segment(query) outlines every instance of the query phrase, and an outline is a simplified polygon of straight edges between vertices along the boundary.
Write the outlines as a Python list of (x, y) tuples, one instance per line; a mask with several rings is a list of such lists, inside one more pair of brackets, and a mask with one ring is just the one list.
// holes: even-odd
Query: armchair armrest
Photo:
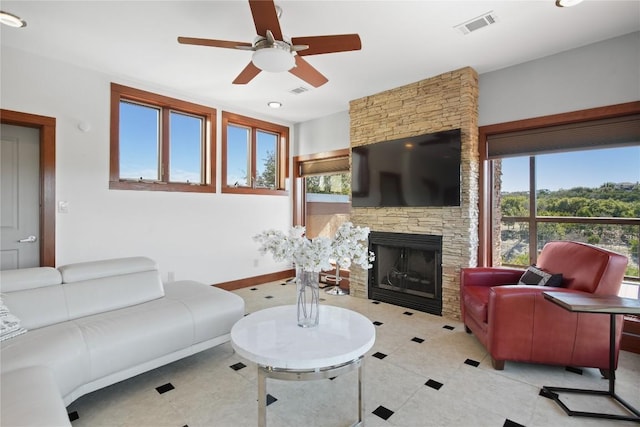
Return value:
[(468, 286), (484, 286), (489, 287), (506, 284), (516, 284), (524, 272), (522, 269), (502, 267), (475, 267), (471, 268), (461, 268), (461, 288)]

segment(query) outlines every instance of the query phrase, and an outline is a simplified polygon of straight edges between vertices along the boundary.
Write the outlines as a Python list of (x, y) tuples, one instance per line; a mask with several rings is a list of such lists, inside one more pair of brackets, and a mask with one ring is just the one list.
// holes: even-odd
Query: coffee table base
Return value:
[(314, 369), (303, 370), (275, 368), (258, 364), (258, 427), (266, 427), (266, 408), (267, 404), (266, 399), (267, 394), (266, 389), (266, 379), (270, 378), (282, 380), (295, 381), (318, 380), (332, 378), (352, 371), (358, 368), (358, 421), (351, 426), (353, 427), (362, 426), (364, 418), (364, 389), (363, 385), (364, 365), (364, 355), (358, 358), (340, 365)]

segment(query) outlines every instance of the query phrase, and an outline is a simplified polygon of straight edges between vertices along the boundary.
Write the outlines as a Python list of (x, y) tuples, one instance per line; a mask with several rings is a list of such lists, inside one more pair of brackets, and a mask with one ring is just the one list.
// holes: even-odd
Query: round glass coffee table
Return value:
[(295, 381), (325, 379), (358, 369), (358, 420), (354, 425), (361, 425), (364, 418), (364, 386), (363, 381), (364, 355), (375, 343), (375, 328), (370, 320), (358, 313), (347, 309), (321, 304), (319, 314), (319, 326), (312, 328), (302, 328), (297, 325), (296, 305), (287, 305), (265, 309), (249, 314), (235, 324), (231, 331), (231, 342), (234, 349), (240, 356), (257, 364), (258, 372), (258, 427), (266, 427), (266, 378)]

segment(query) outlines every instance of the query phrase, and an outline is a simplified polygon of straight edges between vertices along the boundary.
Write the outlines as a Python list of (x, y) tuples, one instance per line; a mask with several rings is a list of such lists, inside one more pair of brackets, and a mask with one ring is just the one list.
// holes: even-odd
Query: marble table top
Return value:
[(338, 365), (352, 361), (365, 354), (375, 343), (375, 328), (371, 321), (364, 316), (348, 309), (321, 304), (319, 312), (319, 326), (312, 328), (302, 328), (297, 325), (296, 305), (288, 305), (269, 308), (249, 314), (235, 324), (231, 331), (231, 343), (236, 352), (241, 356), (260, 365), (281, 369), (318, 369)]

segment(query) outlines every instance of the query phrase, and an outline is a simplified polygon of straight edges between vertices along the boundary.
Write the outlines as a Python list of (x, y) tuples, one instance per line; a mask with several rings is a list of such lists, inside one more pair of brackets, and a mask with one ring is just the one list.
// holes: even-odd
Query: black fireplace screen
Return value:
[(373, 267), (369, 272), (369, 298), (423, 311), (434, 314), (441, 315), (442, 307), (441, 288), (441, 264), (442, 236), (396, 233), (372, 232), (369, 237), (369, 247), (376, 255)]
[(436, 286), (437, 282), (436, 273), (436, 252), (432, 250), (423, 250), (404, 247), (396, 247), (379, 245), (376, 257), (381, 261), (376, 264), (378, 281), (377, 286), (381, 288), (431, 298), (439, 297), (439, 291)]

